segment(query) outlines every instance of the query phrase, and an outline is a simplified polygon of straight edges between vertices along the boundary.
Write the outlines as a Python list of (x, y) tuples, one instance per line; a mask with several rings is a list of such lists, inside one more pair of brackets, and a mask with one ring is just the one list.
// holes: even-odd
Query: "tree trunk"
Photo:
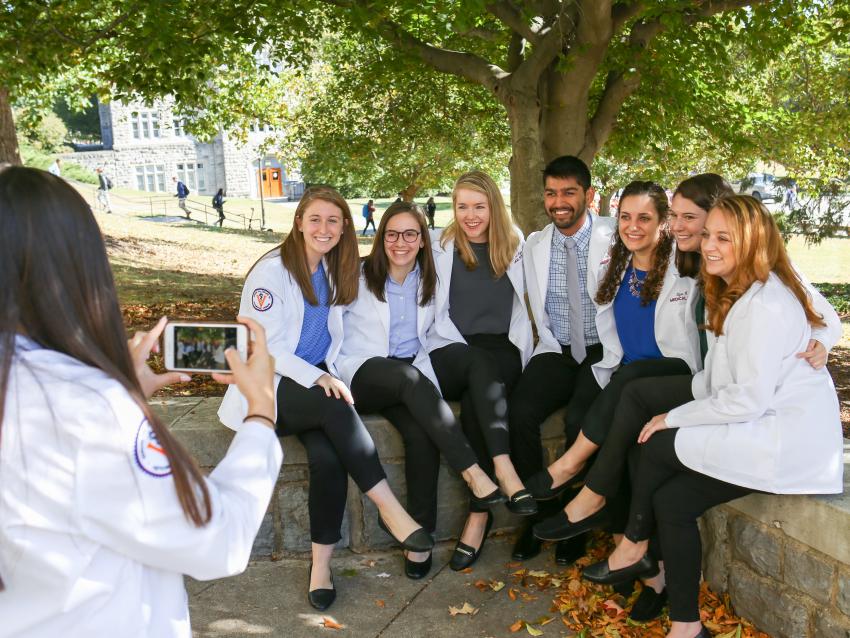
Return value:
[(402, 195), (402, 200), (406, 202), (412, 202), (414, 198), (420, 187), (416, 184), (410, 184), (401, 191)]
[(515, 94), (508, 99), (507, 109), (511, 129), (512, 155), (509, 166), (511, 181), (511, 207), (514, 220), (526, 235), (541, 228), (549, 221), (544, 209), (543, 196), (542, 173), (545, 166), (541, 141), (541, 132), (539, 124), (540, 108), (535, 96)]
[(600, 201), (599, 216), (610, 216), (610, 205), (613, 194), (613, 190), (605, 193), (600, 193)]
[(15, 125), (10, 102), (8, 90), (4, 88), (0, 87), (0, 163), (4, 162), (16, 165), (22, 164), (18, 146)]

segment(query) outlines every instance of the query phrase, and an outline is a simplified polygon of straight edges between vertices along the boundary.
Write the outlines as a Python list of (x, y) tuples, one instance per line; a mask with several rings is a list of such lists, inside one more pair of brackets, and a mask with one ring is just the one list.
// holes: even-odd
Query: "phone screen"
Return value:
[(174, 355), (175, 367), (183, 369), (230, 370), (224, 354), (227, 348), (237, 346), (237, 328), (233, 327), (191, 326), (174, 326)]

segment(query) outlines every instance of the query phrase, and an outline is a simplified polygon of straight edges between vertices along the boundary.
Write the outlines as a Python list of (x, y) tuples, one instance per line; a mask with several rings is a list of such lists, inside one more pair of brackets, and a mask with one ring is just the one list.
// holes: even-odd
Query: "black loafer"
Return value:
[[(319, 611), (325, 611), (335, 600), (336, 596), (336, 592), (335, 588), (327, 589), (319, 589), (310, 591), (309, 586), (312, 569), (312, 560), (308, 566), (308, 601), (312, 607)], [(333, 575), (331, 572), (331, 582), (333, 585)]]
[(487, 512), (487, 522), (480, 546), (476, 549), (458, 540), (449, 563), (450, 568), (455, 571), (460, 571), (469, 567), (475, 563), (481, 554), (485, 543), (493, 522), (493, 513)]
[(553, 479), (548, 470), (544, 469), (524, 481), (525, 486), (531, 493), (536, 500), (546, 501), (556, 498), (566, 491), (570, 486), (570, 481), (553, 488)]
[(586, 554), (586, 543), (587, 539), (585, 535), (581, 535), (566, 540), (558, 541), (556, 545), (555, 556), (555, 561), (557, 565), (564, 566), (572, 565), (577, 560)]
[(703, 625), (699, 634), (693, 638), (712, 638), (712, 637), (707, 628)]
[(533, 558), (539, 554), (542, 546), (542, 542), (534, 536), (531, 525), (525, 525), (514, 545), (511, 556), (513, 560), (524, 561)]
[(532, 495), (526, 488), (518, 491), (506, 500), (506, 506), (508, 510), (517, 515), (524, 516), (535, 515), (538, 511), (538, 506)]
[(379, 527), (398, 542), (405, 550), (416, 552), (421, 552), (430, 551), (434, 545), (434, 539), (424, 529), (420, 527), (403, 540), (396, 538), (389, 529), (379, 514), (378, 521)]
[(611, 586), (614, 592), (622, 596), (627, 599), (631, 597), (634, 592), (634, 581), (624, 581), (626, 582), (618, 583)]
[(428, 558), (424, 561), (420, 562), (411, 561), (405, 554), (404, 559), (405, 574), (409, 579), (418, 580), (424, 578), (429, 573), (432, 566), (432, 555), (429, 554)]
[(667, 601), (667, 596), (666, 587), (659, 594), (651, 586), (645, 585), (631, 609), (629, 616), (632, 620), (639, 622), (646, 622), (657, 618), (661, 613)]
[(601, 510), (585, 518), (575, 522), (569, 520), (565, 511), (561, 510), (556, 514), (534, 526), (534, 535), (543, 540), (556, 541), (566, 540), (597, 528), (602, 527), (609, 521), (608, 510), (604, 506)]
[(585, 579), (598, 584), (611, 585), (622, 582), (631, 581), (641, 578), (651, 578), (659, 573), (658, 562), (646, 553), (638, 562), (621, 569), (611, 570), (607, 559), (588, 566), (583, 570), (582, 575)]
[(478, 497), (470, 491), (470, 503), (481, 509), (485, 509), (503, 502), (505, 502), (506, 498), (502, 493), (498, 487), (493, 492), (483, 497)]

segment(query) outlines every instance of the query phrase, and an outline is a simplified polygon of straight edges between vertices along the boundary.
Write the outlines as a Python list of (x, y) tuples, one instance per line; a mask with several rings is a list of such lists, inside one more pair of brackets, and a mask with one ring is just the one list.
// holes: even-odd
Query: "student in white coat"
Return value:
[(837, 397), (830, 376), (824, 368), (815, 369), (799, 356), (811, 339), (811, 325), (823, 325), (785, 252), (784, 244), (772, 215), (760, 202), (748, 196), (731, 196), (717, 201), (706, 222), (702, 244), (702, 267), (709, 327), (716, 339), (709, 349), (704, 370), (693, 377), (694, 400), (650, 420), (637, 438), (643, 444), (625, 536), (610, 558), (585, 569), (584, 576), (596, 582), (612, 583), (658, 572), (658, 565), (647, 553), (649, 535), (657, 523), (664, 558), (672, 624), (670, 638), (702, 638), (710, 635), (700, 622), (698, 602), (701, 556), (697, 518), (707, 509), (755, 491), (784, 494), (841, 493), (843, 486), (843, 443)]
[[(693, 278), (680, 276), (675, 266), (674, 243), (667, 221), (669, 207), (665, 190), (653, 182), (635, 181), (626, 186), (621, 196), (618, 211), (618, 233), (608, 256), (601, 265), (604, 270), (595, 299), (598, 306), (596, 322), (603, 349), (602, 361), (592, 366), (595, 377), (602, 390), (585, 415), (576, 441), (548, 468), (528, 480), (529, 489), (539, 498), (551, 498), (564, 489), (605, 441), (623, 388), (628, 382), (639, 377), (677, 375), (696, 372), (701, 366), (696, 325), (693, 311), (696, 295), (696, 283)], [(621, 530), (625, 511), (621, 508), (621, 521), (616, 520), (616, 513), (605, 508), (591, 516), (575, 522), (564, 509), (534, 527), (535, 535), (544, 540), (560, 540), (588, 530), (614, 514), (613, 531)]]
[(23, 638), (66, 636), (192, 637), (184, 574), (206, 581), (243, 572), (279, 472), (283, 454), (273, 430), (273, 361), (266, 348), (262, 327), (243, 317), (255, 336), (247, 365), (232, 350), (226, 354), (250, 408), (244, 424), (219, 465), (205, 478), (194, 460), (149, 408), (146, 400), (162, 386), (189, 380), (179, 373), (156, 375), (145, 363), (166, 323), (164, 317), (150, 333), (137, 333), (128, 344), (102, 236), (88, 204), (65, 183), (33, 168), (13, 167), (0, 171), (0, 619), (0, 636)]
[[(509, 456), (508, 397), (531, 353), (532, 347), (532, 329), (525, 307), (522, 262), (522, 236), (512, 224), (499, 189), (492, 178), (478, 170), (460, 176), (453, 189), (454, 218), (433, 246), (438, 279), (435, 322), (427, 337), (430, 356), (443, 395), (446, 400), (461, 400), (461, 423), (480, 463), (498, 482), (511, 511), (524, 516), (536, 512), (536, 504), (518, 476)], [(477, 559), (493, 519), (488, 506), (470, 502), (470, 514), (452, 560), (452, 567), (463, 569)]]
[[(264, 255), (249, 272), (242, 293), (240, 313), (253, 317), (266, 328), (270, 352), (276, 359), (276, 423), (280, 436), (296, 435), (306, 448), (310, 472), (309, 507), (312, 548), (308, 600), (315, 609), (326, 609), (336, 597), (329, 563), (336, 543), (340, 540), (349, 475), (368, 498), (376, 504), (381, 524), (410, 551), (428, 551), (434, 540), (404, 510), (389, 487), (372, 438), (356, 412), (348, 387), (335, 375), (334, 365), (343, 335), (342, 320), (343, 308), (357, 297), (359, 262), (356, 234), (348, 205), (338, 192), (328, 186), (313, 186), (304, 193), (296, 209), (293, 227), (281, 246)], [(229, 388), (218, 413), (224, 425), (237, 429), (247, 409), (238, 388)]]
[[(371, 253), (364, 261), (357, 300), (346, 309), (343, 320), (345, 334), (336, 366), (342, 379), (351, 389), (356, 404), (360, 413), (381, 413), (400, 431), (404, 442), (408, 513), (432, 535), (436, 530), (437, 507), (437, 485), (441, 452), (450, 466), (464, 478), (471, 492), (471, 498), (483, 505), (499, 496), (498, 487), (483, 470), (449, 405), (443, 400), (427, 349), (426, 335), (434, 320), (434, 298), (436, 287), (436, 274), (425, 216), (415, 203), (401, 202), (391, 205), (385, 212), (377, 229)], [(431, 568), (431, 554), (407, 552), (405, 556), (405, 574), (412, 579), (423, 578)]]
[[(592, 299), (598, 286), (598, 271), (587, 264), (599, 264), (607, 253), (616, 227), (615, 219), (591, 214), (587, 206), (594, 196), (590, 170), (582, 160), (574, 156), (561, 156), (547, 164), (543, 172), (544, 202), (546, 213), (553, 222), (542, 230), (531, 234), (524, 246), (523, 263), (529, 304), (537, 330), (538, 343), (511, 397), (509, 415), (512, 459), (521, 478), (525, 480), (544, 469), (544, 453), (541, 440), (541, 424), (557, 409), (566, 406), (565, 435), (567, 448), (575, 441), (584, 415), (600, 390), (590, 367), (602, 358), (602, 348), (596, 328), (596, 307)], [(540, 553), (542, 542), (533, 535), (533, 524), (557, 512), (561, 505), (555, 499), (538, 503), (538, 514), (528, 517), (513, 547), (513, 560), (528, 560)], [(580, 537), (571, 542), (558, 542), (554, 557), (558, 565), (569, 565), (585, 553), (585, 539)]]

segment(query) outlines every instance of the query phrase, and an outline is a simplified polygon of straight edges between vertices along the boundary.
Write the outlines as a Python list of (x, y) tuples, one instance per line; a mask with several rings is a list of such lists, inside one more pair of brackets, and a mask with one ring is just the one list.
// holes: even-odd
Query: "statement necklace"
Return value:
[(638, 278), (636, 268), (632, 265), (628, 283), (629, 291), (632, 296), (636, 298), (640, 298), (641, 294), (642, 284), (643, 282)]

